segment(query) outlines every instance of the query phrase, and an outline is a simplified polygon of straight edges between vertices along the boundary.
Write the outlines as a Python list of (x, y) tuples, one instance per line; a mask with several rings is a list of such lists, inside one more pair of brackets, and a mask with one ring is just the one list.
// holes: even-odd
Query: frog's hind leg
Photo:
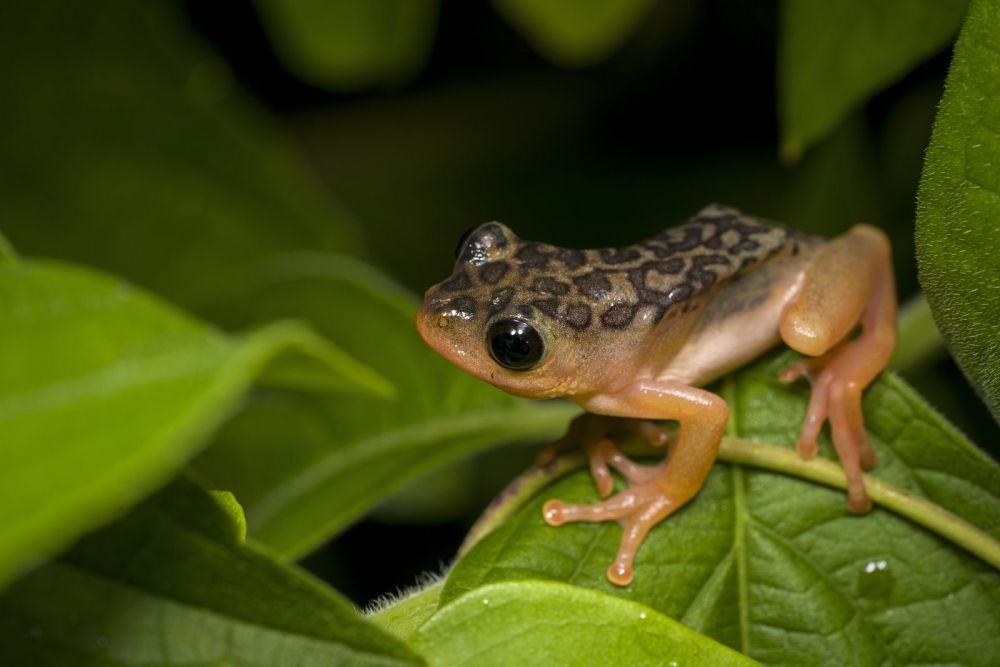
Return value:
[[(848, 485), (848, 508), (854, 512), (866, 512), (871, 505), (864, 488), (861, 470), (875, 467), (876, 458), (866, 436), (861, 405), (862, 391), (886, 365), (896, 342), (896, 300), (888, 240), (881, 231), (866, 225), (859, 225), (821, 248), (806, 269), (797, 294), (785, 309), (780, 324), (781, 337), (789, 346), (812, 357), (802, 360), (781, 374), (780, 379), (788, 383), (804, 375), (812, 382), (812, 394), (798, 442), (798, 452), (804, 459), (816, 456), (816, 439), (824, 421), (830, 421), (833, 442), (845, 471)], [(861, 332), (855, 339), (850, 336), (860, 323)]]

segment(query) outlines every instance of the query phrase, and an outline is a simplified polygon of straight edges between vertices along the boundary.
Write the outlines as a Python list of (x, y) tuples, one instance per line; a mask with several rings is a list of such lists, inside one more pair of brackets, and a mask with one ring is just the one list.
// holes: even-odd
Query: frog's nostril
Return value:
[(443, 314), (438, 316), (436, 319), (437, 328), (446, 329), (449, 327), (450, 322), (450, 318)]

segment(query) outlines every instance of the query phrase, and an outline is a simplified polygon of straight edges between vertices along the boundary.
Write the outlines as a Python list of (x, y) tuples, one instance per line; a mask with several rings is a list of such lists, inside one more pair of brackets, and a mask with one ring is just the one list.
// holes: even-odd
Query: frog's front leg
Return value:
[[(822, 248), (806, 269), (798, 293), (783, 313), (780, 328), (782, 339), (793, 348), (812, 357), (799, 362), (781, 374), (781, 381), (790, 382), (804, 375), (812, 381), (811, 398), (798, 442), (798, 453), (804, 458), (812, 458), (817, 452), (816, 439), (824, 421), (830, 421), (833, 443), (844, 468), (848, 486), (848, 509), (856, 513), (866, 512), (872, 506), (864, 488), (862, 470), (874, 468), (877, 459), (867, 439), (861, 406), (861, 392), (885, 368), (896, 342), (896, 300), (888, 240), (881, 231), (866, 225), (859, 225)], [(859, 323), (862, 331), (855, 339), (849, 336)]]
[(652, 467), (636, 465), (623, 457), (608, 461), (631, 483), (629, 488), (606, 500), (593, 504), (572, 504), (550, 499), (542, 509), (546, 523), (555, 526), (572, 521), (619, 521), (624, 529), (617, 557), (608, 570), (608, 578), (612, 583), (623, 586), (631, 582), (633, 574), (632, 563), (646, 535), (651, 528), (685, 504), (700, 490), (715, 460), (728, 415), (728, 407), (722, 399), (709, 392), (678, 383), (647, 380), (637, 382), (622, 393), (594, 397), (587, 402), (587, 407), (608, 415), (641, 419), (676, 419), (680, 425), (677, 441), (664, 462)]

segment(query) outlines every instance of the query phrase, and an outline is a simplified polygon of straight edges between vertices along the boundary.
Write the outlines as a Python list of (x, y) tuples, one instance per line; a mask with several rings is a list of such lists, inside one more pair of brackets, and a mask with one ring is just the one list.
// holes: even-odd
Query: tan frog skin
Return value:
[[(464, 370), (511, 393), (532, 398), (568, 397), (587, 410), (549, 452), (571, 440), (585, 448), (602, 502), (576, 505), (550, 499), (543, 508), (544, 519), (553, 527), (569, 521), (619, 521), (624, 529), (618, 555), (607, 571), (609, 580), (621, 586), (631, 582), (634, 557), (649, 530), (698, 493), (715, 460), (728, 416), (728, 407), (721, 397), (700, 388), (782, 341), (807, 357), (780, 374), (784, 383), (808, 376), (813, 389), (796, 449), (803, 459), (816, 456), (819, 429), (829, 420), (832, 438), (848, 479), (848, 509), (859, 514), (870, 508), (861, 473), (877, 463), (864, 429), (860, 393), (885, 366), (895, 344), (896, 301), (888, 241), (881, 231), (863, 224), (830, 241), (750, 217), (713, 203), (681, 225), (635, 245), (616, 249), (573, 250), (521, 240), (499, 222), (481, 225), (460, 241), (453, 275), (427, 291), (415, 323), (428, 345)], [(637, 465), (618, 451), (611, 436), (627, 431), (638, 432), (660, 445), (667, 433), (646, 420), (679, 421), (678, 437), (661, 464)], [(624, 476), (630, 487), (614, 496), (609, 466)]]

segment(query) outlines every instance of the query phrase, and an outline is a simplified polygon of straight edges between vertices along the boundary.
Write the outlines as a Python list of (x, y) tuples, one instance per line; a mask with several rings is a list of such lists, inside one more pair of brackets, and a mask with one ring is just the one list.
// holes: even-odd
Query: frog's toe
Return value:
[(543, 518), (551, 527), (574, 521), (597, 522), (616, 520), (624, 527), (621, 542), (615, 559), (609, 567), (607, 573), (608, 579), (613, 583), (620, 586), (628, 585), (632, 581), (634, 559), (648, 532), (656, 525), (685, 503), (690, 494), (674, 496), (664, 491), (662, 486), (651, 478), (644, 482), (636, 485), (606, 500), (591, 504), (564, 503), (558, 500), (549, 500), (543, 507)]

